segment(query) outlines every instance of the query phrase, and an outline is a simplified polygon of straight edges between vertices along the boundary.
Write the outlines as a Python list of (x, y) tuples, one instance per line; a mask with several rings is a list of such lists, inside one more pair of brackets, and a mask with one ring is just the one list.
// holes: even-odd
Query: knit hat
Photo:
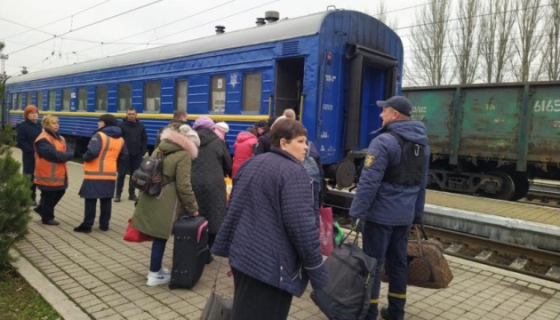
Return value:
[(227, 134), (229, 131), (229, 125), (225, 122), (221, 121), (223, 122), (218, 122), (215, 124), (216, 128), (220, 129), (222, 132)]
[(29, 114), (32, 113), (39, 113), (39, 111), (37, 107), (33, 105), (28, 105), (24, 110), (24, 118), (27, 119)]
[(214, 129), (215, 125), (214, 121), (211, 119), (205, 116), (201, 116), (194, 122), (193, 127), (193, 129), (198, 130), (196, 129), (203, 128)]
[(180, 126), (178, 131), (183, 135), (187, 137), (190, 140), (198, 147), (200, 146), (200, 139), (196, 131), (193, 130), (189, 125), (185, 124), (184, 124)]

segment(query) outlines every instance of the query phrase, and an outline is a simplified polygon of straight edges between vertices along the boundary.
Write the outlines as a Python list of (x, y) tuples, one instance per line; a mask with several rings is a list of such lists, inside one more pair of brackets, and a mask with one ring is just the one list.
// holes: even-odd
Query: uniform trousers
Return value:
[(65, 194), (65, 190), (41, 190), (41, 198), (40, 203), (37, 208), (40, 213), (43, 223), (53, 220), (55, 218), (54, 213), (54, 209), (57, 204), (63, 196)]
[(402, 226), (389, 226), (366, 221), (363, 228), (363, 247), (364, 251), (367, 255), (377, 259), (376, 270), (374, 280), (374, 285), (371, 296), (370, 305), (366, 319), (371, 320), (377, 319), (379, 298), (381, 279), (380, 270), (384, 260), (388, 271), (389, 286), (388, 299), (389, 304), (388, 312), (391, 317), (399, 320), (404, 319), (404, 309), (406, 301), (407, 278), (408, 274), (407, 250), (409, 229), (410, 225)]
[[(100, 227), (107, 228), (109, 227), (109, 222), (111, 218), (112, 204), (112, 198), (101, 198), (100, 201), (100, 216), (99, 223)], [(92, 228), (95, 220), (96, 214), (96, 210), (97, 198), (85, 198), (85, 215), (83, 225), (88, 228)]]

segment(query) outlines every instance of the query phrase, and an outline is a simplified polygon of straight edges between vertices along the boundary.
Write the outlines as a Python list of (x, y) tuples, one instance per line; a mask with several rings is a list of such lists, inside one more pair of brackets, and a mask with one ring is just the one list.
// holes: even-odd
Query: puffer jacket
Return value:
[(197, 147), (185, 136), (169, 128), (163, 130), (161, 137), (162, 141), (154, 153), (161, 151), (165, 156), (163, 166), (164, 183), (171, 181), (170, 183), (166, 184), (160, 196), (158, 197), (148, 195), (140, 191), (139, 200), (134, 212), (132, 225), (136, 229), (148, 235), (159, 238), (167, 239), (171, 233), (173, 224), (179, 217), (184, 208), (191, 212), (198, 212), (198, 207), (191, 183), (191, 163), (193, 158), (197, 157), (198, 153)]
[(227, 214), (211, 250), (215, 255), (229, 257), (230, 266), (251, 277), (299, 297), (303, 294), (309, 280), (315, 289), (321, 288), (328, 282), (328, 275), (323, 265), (323, 260), (320, 252), (319, 233), (309, 177), (301, 162), (288, 153), (273, 147), (270, 152), (248, 160), (242, 165), (234, 179), (233, 188)]
[(249, 132), (240, 132), (237, 136), (236, 141), (234, 144), (234, 155), (232, 169), (232, 177), (234, 177), (241, 165), (245, 161), (253, 156), (253, 152), (254, 146), (257, 142), (257, 137), (253, 134)]
[[(352, 217), (361, 219), (380, 224), (392, 226), (403, 226), (412, 224), (414, 218), (421, 218), (424, 212), (425, 190), (427, 185), (430, 154), (430, 150), (424, 124), (418, 121), (405, 120), (390, 123), (383, 128), (380, 135), (372, 140), (367, 151), (367, 157), (372, 160), (370, 166), (366, 164), (362, 170), (356, 193), (351, 206), (350, 213)], [(422, 182), (417, 186), (405, 186), (382, 181), (388, 166), (399, 165), (401, 156), (401, 148), (397, 139), (389, 133), (391, 131), (398, 134), (405, 140), (424, 145), (425, 164)]]

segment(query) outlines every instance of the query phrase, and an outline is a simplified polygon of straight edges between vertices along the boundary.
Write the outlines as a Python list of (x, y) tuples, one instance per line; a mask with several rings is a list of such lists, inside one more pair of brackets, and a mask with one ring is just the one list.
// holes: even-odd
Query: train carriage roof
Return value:
[(38, 72), (11, 78), (7, 80), (7, 85), (17, 83), (50, 78), (93, 71), (170, 59), (221, 50), (289, 39), (317, 34), (325, 17), (330, 13), (336, 11), (328, 11), (305, 16), (281, 20), (261, 26), (215, 35), (170, 45), (113, 56)]

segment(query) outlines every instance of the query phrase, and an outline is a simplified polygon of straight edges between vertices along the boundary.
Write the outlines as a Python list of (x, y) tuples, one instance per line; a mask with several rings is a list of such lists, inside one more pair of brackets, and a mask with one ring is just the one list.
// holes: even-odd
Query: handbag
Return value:
[[(409, 240), (407, 249), (408, 271), (408, 279), (407, 284), (413, 286), (425, 288), (438, 289), (446, 288), (453, 279), (453, 274), (443, 254), (444, 250), (442, 245), (438, 240), (428, 238), (424, 230), (423, 226), (413, 225), (411, 229), (412, 239)], [(385, 265), (383, 265), (381, 271), (382, 281), (388, 282), (387, 272), (385, 270)], [(423, 240), (421, 237), (422, 232)]]
[(332, 253), (324, 262), (324, 266), (329, 275), (328, 283), (321, 289), (311, 291), (311, 298), (318, 307), (329, 319), (344, 320), (358, 320), (365, 319), (369, 308), (376, 266), (376, 259), (369, 256), (358, 245), (358, 237), (359, 231), (355, 229), (356, 235), (353, 242), (344, 243), (352, 231), (348, 233), (336, 247)]
[(128, 223), (123, 239), (128, 242), (134, 242), (138, 243), (146, 241), (153, 241), (153, 237), (150, 236), (143, 233), (132, 227), (132, 218), (128, 219)]
[(224, 258), (220, 258), (213, 286), (209, 297), (201, 315), (200, 320), (227, 320), (231, 319), (232, 309), (233, 303), (233, 299), (228, 298), (216, 293), (215, 290), (220, 267), (223, 259)]
[(319, 209), (320, 214), (319, 219), (320, 217), (320, 238), (321, 254), (325, 256), (329, 256), (334, 249), (333, 226), (333, 221), (332, 208), (328, 207), (323, 207)]

